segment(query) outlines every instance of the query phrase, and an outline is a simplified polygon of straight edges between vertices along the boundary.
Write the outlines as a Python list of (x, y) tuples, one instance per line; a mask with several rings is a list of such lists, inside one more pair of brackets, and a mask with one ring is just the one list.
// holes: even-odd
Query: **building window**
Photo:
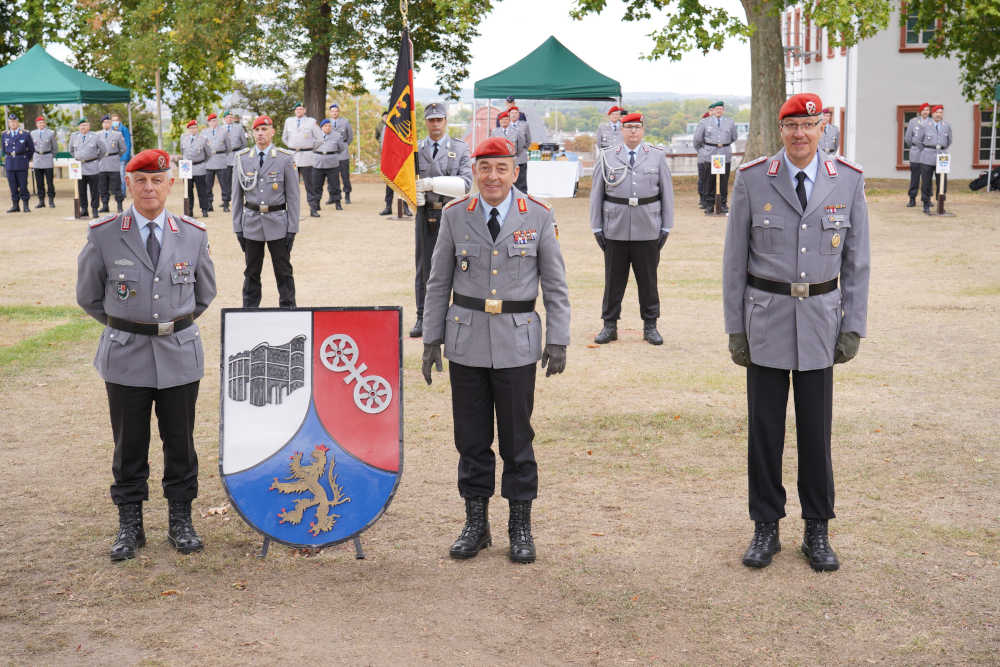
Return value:
[(793, 60), (795, 66), (799, 66), (799, 59), (801, 52), (800, 28), (801, 28), (801, 8), (795, 8), (794, 31), (794, 44), (795, 50)]
[(909, 161), (910, 147), (905, 145), (904, 138), (905, 131), (908, 124), (911, 119), (919, 115), (919, 105), (905, 105), (901, 106), (897, 106), (897, 153), (896, 170), (909, 170)]
[[(926, 30), (920, 30), (916, 28), (918, 18), (916, 13), (908, 13), (905, 1), (901, 5), (901, 13), (905, 15), (905, 21), (900, 27), (900, 33), (899, 52), (919, 52), (924, 51), (927, 45), (933, 40), (937, 28)], [(940, 26), (939, 20), (936, 27)]]
[(805, 42), (804, 46), (805, 56), (805, 63), (808, 64), (812, 62), (811, 49), (811, 43), (812, 31), (811, 18), (807, 15), (805, 19)]
[[(989, 154), (992, 137), (993, 125), (993, 112), (991, 107), (982, 108), (978, 105), (974, 105), (973, 109), (974, 119), (974, 144), (973, 168), (984, 169), (989, 168)], [(1000, 165), (1000, 117), (998, 117), (997, 133), (992, 163), (994, 167)]]
[(816, 27), (815, 44), (815, 48), (816, 54), (815, 59), (817, 62), (821, 61), (823, 57), (822, 44), (822, 28), (819, 26)]

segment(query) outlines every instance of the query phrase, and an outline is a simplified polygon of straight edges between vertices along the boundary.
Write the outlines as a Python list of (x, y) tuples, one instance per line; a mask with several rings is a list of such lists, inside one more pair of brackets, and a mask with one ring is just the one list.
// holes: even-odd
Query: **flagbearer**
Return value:
[[(547, 369), (546, 376), (561, 373), (565, 369), (570, 320), (570, 303), (557, 229), (551, 209), (512, 187), (517, 175), (514, 145), (499, 136), (481, 142), (474, 153), (478, 196), (454, 200), (444, 211), (427, 289), (422, 372), (427, 383), (432, 383), (432, 367), (442, 370), (441, 344), (449, 361), (455, 441), (459, 454), (458, 487), (466, 507), (466, 525), (450, 550), (451, 558), (470, 558), (492, 543), (487, 508), (495, 489), (494, 414), (503, 465), (501, 495), (509, 500), (509, 557), (513, 562), (530, 563), (537, 557), (530, 524), (532, 500), (537, 496), (538, 480), (531, 427), (537, 360)], [(543, 353), (541, 320), (535, 308), (540, 283), (546, 312), (546, 336)]]
[(58, 143), (56, 135), (52, 130), (47, 128), (47, 122), (44, 116), (37, 116), (36, 121), (36, 129), (30, 132), (34, 144), (35, 150), (32, 166), (35, 176), (37, 195), (39, 201), (35, 208), (43, 208), (45, 204), (44, 196), (48, 195), (49, 207), (54, 208), (54, 198), (55, 192), (53, 179), (54, 165), (54, 156), (58, 149)]
[(468, 147), (463, 141), (447, 136), (447, 114), (445, 105), (441, 102), (434, 102), (426, 105), (424, 115), (429, 137), (419, 142), (416, 159), (417, 179), (417, 212), (415, 220), (415, 272), (416, 320), (409, 337), (418, 338), (423, 335), (423, 319), (426, 288), (431, 269), (431, 260), (438, 234), (443, 207), (455, 197), (464, 195), (470, 188), (472, 181), (472, 173)]
[(168, 502), (168, 542), (183, 554), (201, 550), (204, 544), (191, 523), (191, 503), (198, 493), (198, 460), (193, 438), (196, 400), (204, 367), (204, 353), (196, 318), (204, 312), (216, 295), (215, 276), (204, 225), (189, 217), (171, 214), (164, 206), (172, 185), (169, 154), (153, 149), (140, 152), (126, 166), (127, 186), (134, 202), (126, 212), (108, 215), (91, 223), (85, 247), (78, 257), (77, 303), (104, 326), (94, 364), (106, 384), (114, 442), (112, 500), (119, 510), (119, 529), (110, 552), (112, 562), (133, 558), (146, 541), (141, 504), (148, 499), (151, 412), (155, 409), (164, 455), (163, 492)]

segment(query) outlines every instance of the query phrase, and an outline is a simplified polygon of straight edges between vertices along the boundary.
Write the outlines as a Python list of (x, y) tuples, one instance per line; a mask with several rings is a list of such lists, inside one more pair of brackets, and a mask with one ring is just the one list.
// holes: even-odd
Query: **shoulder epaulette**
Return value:
[(294, 152), (286, 148), (280, 147), (276, 147), (276, 150), (287, 155), (294, 155)]
[(524, 194), (527, 198), (543, 207), (547, 210), (551, 210), (551, 205), (547, 203), (533, 197), (529, 194)]
[(863, 169), (861, 166), (851, 162), (839, 155), (835, 158), (840, 162), (859, 173), (863, 173)]
[(465, 144), (464, 140), (460, 138), (456, 137), (452, 137), (451, 139), (453, 142)]
[(114, 220), (118, 217), (119, 213), (113, 213), (92, 221), (88, 224), (90, 228), (95, 228), (103, 225)]
[(467, 194), (460, 198), (456, 198), (449, 202), (444, 206), (444, 209), (447, 209), (458, 203), (462, 202), (468, 199), (472, 194)]
[(179, 218), (183, 221), (204, 231), (207, 229), (204, 223), (201, 222), (196, 219), (186, 215), (183, 215)]
[(763, 155), (749, 162), (740, 165), (737, 169), (741, 171), (755, 165), (759, 164), (763, 162), (767, 159), (767, 155)]
[(244, 148), (240, 150), (235, 154), (239, 155), (250, 152), (250, 147), (244, 147)]

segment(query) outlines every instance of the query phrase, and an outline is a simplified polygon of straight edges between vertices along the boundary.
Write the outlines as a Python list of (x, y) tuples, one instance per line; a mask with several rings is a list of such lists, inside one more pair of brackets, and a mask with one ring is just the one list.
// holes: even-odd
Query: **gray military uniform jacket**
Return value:
[(103, 142), (99, 140), (94, 132), (83, 133), (76, 132), (71, 135), (68, 148), (73, 158), (81, 162), (81, 172), (85, 177), (99, 174), (99, 162), (105, 151)]
[(914, 143), (916, 138), (920, 131), (921, 125), (927, 121), (918, 115), (910, 119), (904, 134), (904, 144), (910, 148), (909, 155), (909, 164), (920, 164), (921, 147)]
[(612, 148), (624, 142), (620, 123), (605, 122), (599, 125), (597, 132), (596, 142), (598, 149)]
[(342, 150), (337, 156), (339, 161), (344, 162), (349, 161), (350, 157), (349, 153), (351, 143), (354, 137), (354, 131), (349, 121), (342, 116), (335, 119), (330, 119), (333, 126), (332, 132), (339, 133), (341, 137), (344, 146)]
[[(590, 199), (590, 216), (592, 233), (602, 232), (607, 239), (619, 241), (645, 241), (658, 239), (661, 232), (669, 232), (673, 225), (673, 195), (671, 175), (662, 151), (644, 142), (636, 147), (635, 167), (629, 168), (629, 149), (624, 144), (602, 151), (595, 166)], [(604, 195), (635, 200), (636, 205), (606, 201)], [(642, 204), (637, 201), (649, 197), (658, 197), (657, 201)]]
[[(91, 223), (86, 244), (78, 258), (77, 302), (90, 315), (103, 324), (109, 316), (140, 323), (165, 323), (187, 315), (201, 316), (216, 295), (215, 275), (205, 227), (193, 219), (166, 213), (158, 265), (153, 266), (140, 235), (134, 212), (131, 206), (126, 212), (105, 217)], [(101, 377), (107, 382), (129, 386), (167, 388), (194, 382), (204, 375), (204, 354), (198, 326), (193, 324), (183, 330), (164, 336), (141, 335), (106, 327), (102, 333), (94, 363)]]
[(527, 121), (522, 118), (516, 124), (512, 123), (509, 127), (513, 128), (518, 134), (519, 138), (515, 146), (517, 152), (515, 158), (515, 162), (519, 165), (525, 164), (528, 160), (528, 151), (532, 141), (530, 127)]
[(33, 167), (36, 169), (44, 169), (53, 168), (54, 164), (54, 156), (58, 149), (57, 142), (57, 138), (53, 130), (47, 128), (43, 130), (35, 129), (30, 132), (34, 144), (35, 150), (33, 158)]
[(227, 124), (223, 123), (222, 127), (227, 135), (229, 143), (230, 152), (227, 156), (227, 166), (232, 167), (235, 162), (235, 156), (237, 152), (247, 147), (248, 140), (248, 136), (246, 131), (241, 124), (235, 122)]
[(192, 161), (192, 176), (204, 176), (207, 172), (207, 167), (208, 161), (211, 157), (211, 149), (208, 143), (201, 134), (193, 135), (186, 133), (180, 139), (182, 158), (183, 159)]
[(466, 196), (455, 200), (445, 208), (434, 252), (425, 301), (423, 341), (430, 344), (445, 343), (445, 357), (454, 362), (473, 367), (508, 368), (535, 364), (542, 355), (542, 326), (538, 312), (493, 314), (448, 304), (452, 291), (472, 298), (526, 300), (536, 299), (541, 285), (546, 317), (545, 344), (568, 345), (570, 337), (570, 307), (564, 264), (553, 214), (549, 208), (512, 187), (513, 198), (496, 241), (491, 238), (483, 211), (484, 203), (477, 197)]
[(312, 149), (321, 134), (316, 121), (313, 117), (305, 116), (298, 118), (294, 116), (285, 119), (282, 134), (282, 141), (294, 154), (294, 162), (297, 167), (310, 167), (314, 166)]
[(123, 135), (118, 130), (102, 130), (91, 133), (95, 134), (104, 145), (104, 155), (99, 161), (99, 171), (104, 172), (109, 172), (120, 173), (121, 156), (125, 154), (127, 150), (127, 146)]
[[(299, 232), (300, 195), (297, 171), (291, 151), (273, 146), (267, 151), (262, 168), (259, 164), (258, 151), (255, 146), (241, 151), (237, 154), (237, 163), (233, 171), (233, 231), (253, 241), (269, 241), (285, 238), (289, 233), (294, 234)], [(283, 210), (271, 211), (256, 211), (246, 207), (244, 203), (250, 203), (258, 207), (286, 205)]]
[(231, 149), (229, 135), (221, 126), (214, 129), (210, 128), (203, 129), (200, 134), (207, 144), (211, 153), (206, 165), (206, 169), (217, 170), (225, 169)]
[[(870, 264), (869, 225), (862, 170), (840, 157), (826, 161), (820, 153), (815, 185), (803, 212), (790, 179), (783, 149), (769, 159), (763, 157), (741, 166), (737, 175), (728, 220), (723, 263), (723, 296), (726, 333), (745, 333), (749, 341), (751, 362), (760, 366), (803, 371), (831, 367), (837, 339), (841, 331), (866, 335)], [(840, 277), (839, 289), (820, 295), (802, 297), (775, 294), (748, 285), (747, 274), (784, 283), (821, 283)]]
[(339, 133), (332, 131), (328, 133), (324, 133), (320, 129), (321, 138), (317, 139), (313, 149), (313, 156), (314, 168), (321, 169), (328, 169), (338, 167), (340, 161), (339, 156), (344, 147), (342, 139)]
[(919, 163), (927, 165), (936, 166), (938, 154), (947, 152), (952, 142), (952, 128), (946, 120), (941, 120), (938, 128), (932, 119), (928, 119), (925, 123), (920, 126), (912, 142), (920, 148)]
[(839, 130), (836, 125), (830, 124), (825, 125), (817, 148), (828, 158), (832, 158), (837, 154), (839, 147), (839, 139), (840, 135)]
[[(465, 142), (445, 135), (439, 142), (437, 157), (433, 157), (433, 143), (428, 136), (418, 143), (418, 178), (427, 178), (437, 176), (458, 176), (464, 180), (466, 192), (470, 189), (473, 180), (469, 147)], [(440, 208), (451, 199), (429, 191), (425, 193), (425, 202), (432, 208)]]
[(694, 133), (693, 144), (698, 153), (697, 162), (702, 163), (710, 162), (712, 155), (724, 154), (726, 163), (731, 162), (732, 152), (732, 144), (737, 138), (737, 130), (734, 120), (726, 115), (717, 119), (713, 115), (707, 118), (701, 119)]

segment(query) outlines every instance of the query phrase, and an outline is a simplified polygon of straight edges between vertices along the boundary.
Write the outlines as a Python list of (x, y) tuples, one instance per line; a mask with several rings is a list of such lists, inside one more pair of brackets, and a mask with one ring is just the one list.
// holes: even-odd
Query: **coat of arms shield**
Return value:
[(371, 307), (367, 308), (228, 309), (222, 311), (220, 451), (220, 478), (235, 508), (249, 525), (275, 541), (298, 547), (324, 547), (355, 537), (378, 519), (392, 499), (402, 474), (402, 368), (401, 307)]

